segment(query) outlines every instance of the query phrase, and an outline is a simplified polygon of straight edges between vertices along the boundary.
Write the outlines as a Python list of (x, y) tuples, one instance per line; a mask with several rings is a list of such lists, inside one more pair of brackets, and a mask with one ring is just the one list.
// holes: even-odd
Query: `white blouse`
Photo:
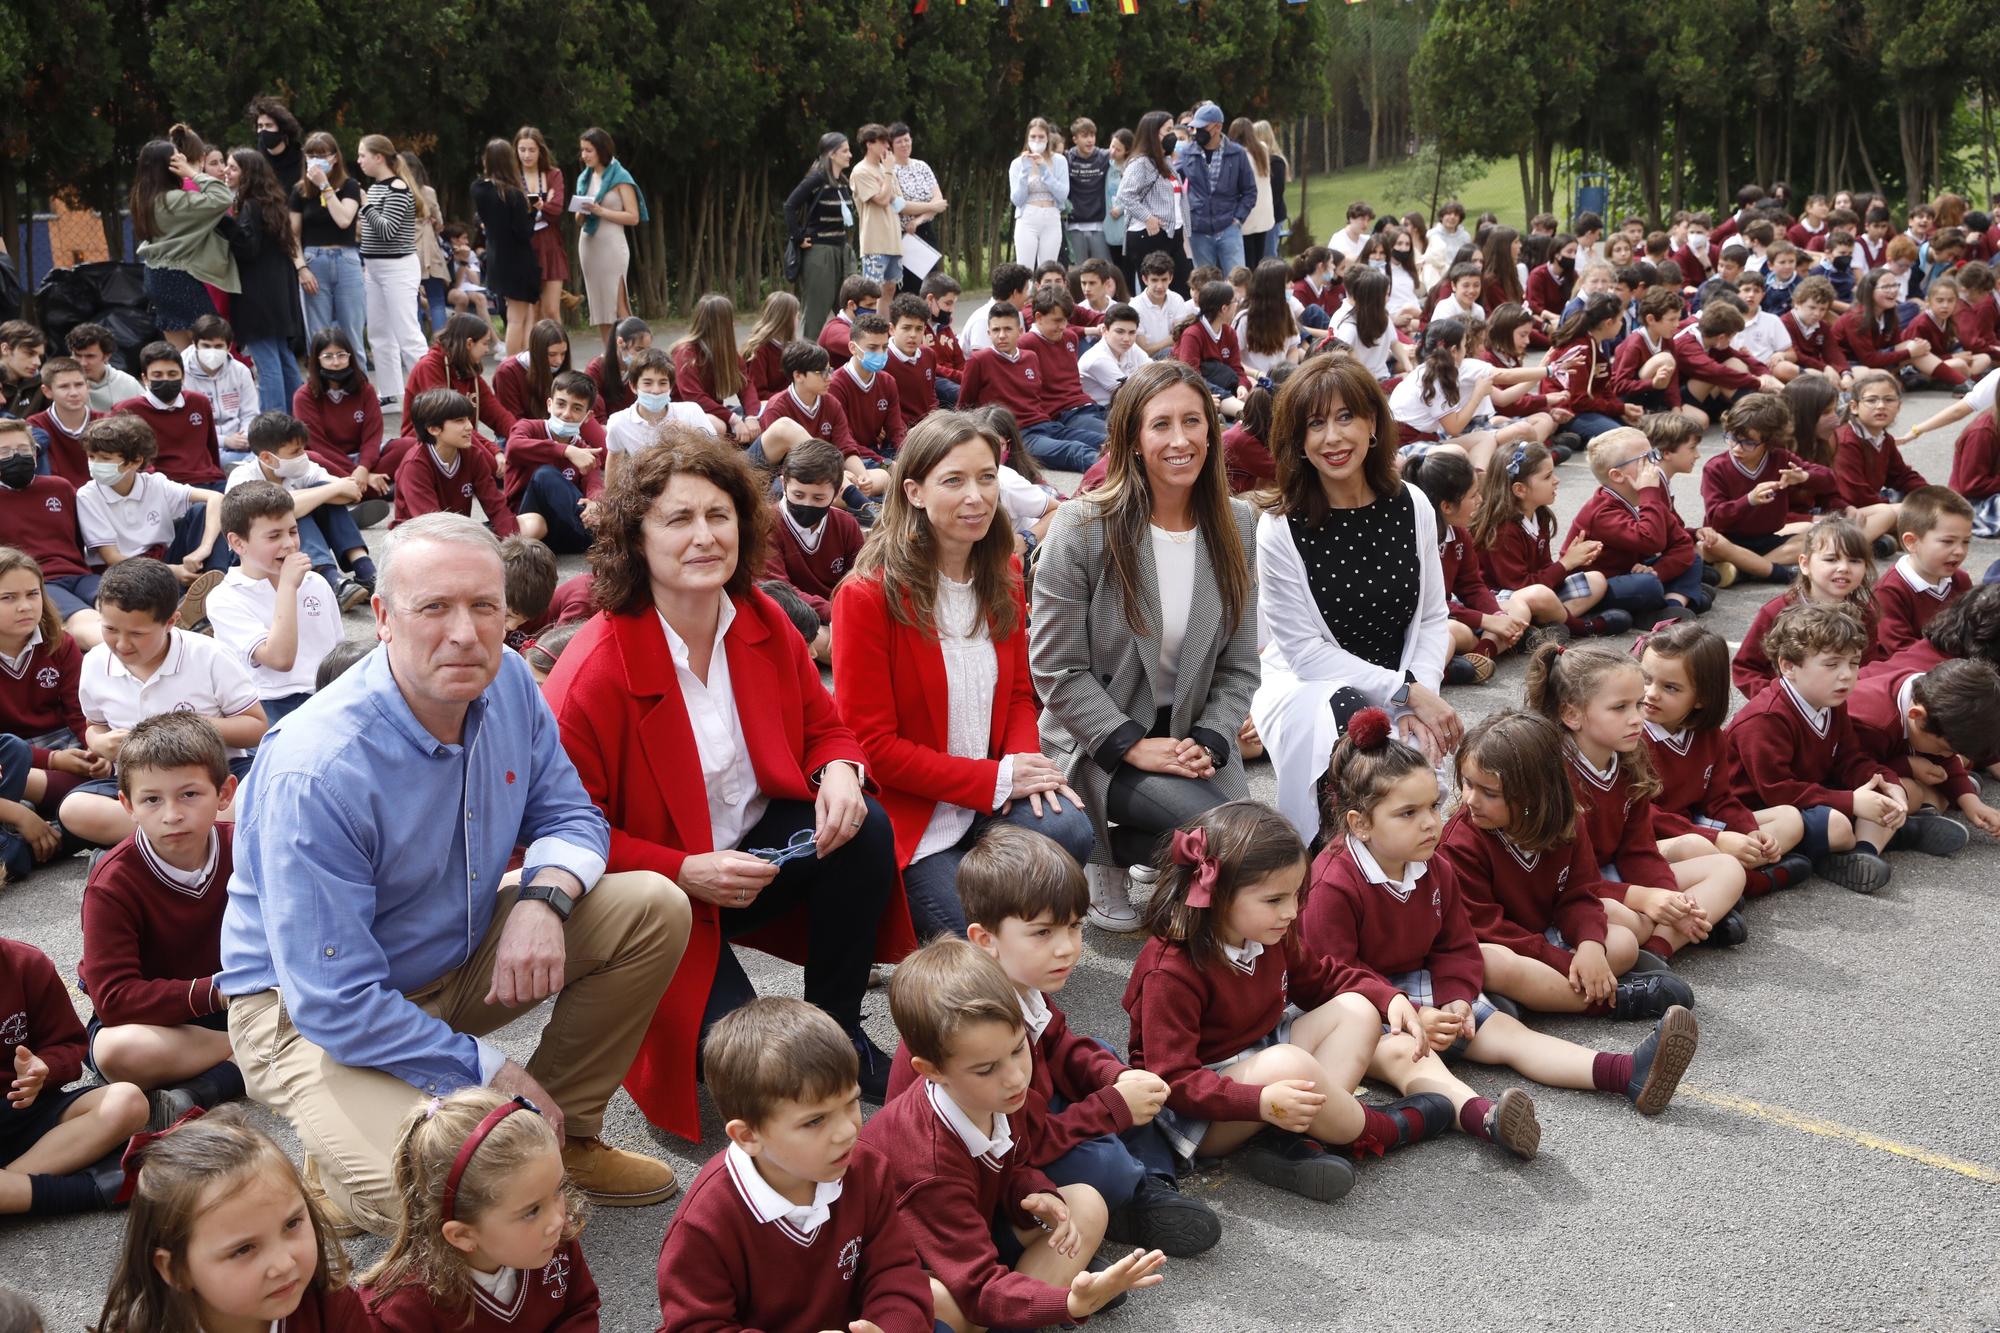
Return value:
[[(958, 759), (984, 759), (987, 754), (998, 684), (997, 654), (971, 582), (960, 582), (938, 576), (934, 612), (946, 674), (948, 695), (948, 753)], [(971, 826), (975, 811), (940, 800), (934, 807), (930, 820), (913, 853), (912, 863), (957, 844)], [(1010, 755), (1001, 760), (992, 807), (997, 808), (1012, 785)]]
[(1175, 701), (1179, 662), (1193, 597), (1198, 548), (1198, 528), (1177, 534), (1153, 525), (1151, 531), (1162, 620), (1158, 628), (1160, 652), (1155, 705), (1169, 707)]

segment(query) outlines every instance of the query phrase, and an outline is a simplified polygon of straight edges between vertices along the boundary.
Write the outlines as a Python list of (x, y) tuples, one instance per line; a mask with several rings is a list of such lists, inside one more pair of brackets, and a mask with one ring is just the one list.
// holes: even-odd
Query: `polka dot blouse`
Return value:
[(1300, 553), (1315, 601), (1340, 648), (1379, 667), (1399, 670), (1405, 645), (1420, 599), (1420, 567), (1413, 500), (1409, 489), (1400, 485), (1390, 494), (1360, 508), (1332, 509), (1317, 525), (1295, 515), (1288, 519), (1293, 540)]

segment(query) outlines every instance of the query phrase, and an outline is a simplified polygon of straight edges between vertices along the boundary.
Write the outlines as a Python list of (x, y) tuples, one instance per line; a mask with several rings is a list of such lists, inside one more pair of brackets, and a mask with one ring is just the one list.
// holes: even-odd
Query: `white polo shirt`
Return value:
[(344, 637), (339, 606), (330, 586), (318, 572), (308, 572), (297, 587), (296, 648), (293, 666), (285, 672), (254, 662), (251, 655), (268, 639), (275, 614), (278, 591), (274, 582), (252, 576), (239, 566), (230, 569), (222, 582), (210, 593), (206, 608), (216, 642), (232, 653), (248, 672), (260, 699), (275, 699), (314, 691), (318, 665)]
[[(167, 656), (150, 677), (141, 681), (102, 643), (85, 654), (79, 678), (79, 704), (88, 722), (116, 730), (128, 730), (145, 718), (172, 711), (189, 712), (215, 720), (239, 716), (259, 703), (259, 695), (248, 673), (231, 651), (207, 636), (192, 634), (176, 627), (170, 630)], [(228, 746), (230, 758), (242, 757), (248, 750)]]
[(1196, 306), (1170, 289), (1163, 304), (1155, 304), (1147, 291), (1137, 292), (1130, 303), (1138, 314), (1140, 337), (1150, 343), (1172, 340), (1174, 325), (1195, 311)]
[(1126, 379), (1151, 360), (1135, 340), (1122, 359), (1114, 355), (1107, 339), (1100, 339), (1079, 361), (1078, 371), (1081, 386), (1088, 397), (1099, 406), (1108, 407), (1117, 389)]
[(165, 547), (173, 541), (176, 523), (197, 503), (191, 499), (192, 488), (153, 471), (135, 474), (130, 492), (122, 496), (110, 487), (90, 480), (77, 492), (77, 514), (88, 561), (92, 567), (104, 566), (96, 548), (110, 546), (126, 557), (144, 555), (156, 547)]
[(635, 455), (653, 446), (657, 441), (657, 429), (668, 422), (675, 422), (713, 435), (708, 415), (695, 403), (675, 401), (669, 403), (664, 416), (659, 422), (651, 422), (642, 417), (636, 403), (610, 415), (605, 426), (607, 454)]
[(225, 481), (225, 491), (256, 481), (272, 481), (288, 491), (299, 491), (329, 484), (337, 480), (316, 461), (309, 461), (309, 467), (299, 477), (288, 479), (275, 479), (266, 477), (257, 456), (253, 454), (230, 470)]

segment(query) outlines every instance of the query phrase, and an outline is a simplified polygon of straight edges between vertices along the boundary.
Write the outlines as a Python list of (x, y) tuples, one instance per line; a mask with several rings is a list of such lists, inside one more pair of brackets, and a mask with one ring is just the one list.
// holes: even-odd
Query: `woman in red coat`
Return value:
[(1026, 608), (1009, 523), (998, 523), (1001, 446), (968, 414), (939, 411), (912, 428), (899, 454), (892, 486), (870, 539), (833, 598), (834, 689), (843, 715), (861, 742), (895, 831), (896, 855), (917, 936), (963, 935), (967, 924), (955, 888), (957, 865), (987, 824), (1000, 819), (1050, 836), (1082, 864), (1095, 846), (1094, 826), (1061, 769), (1039, 750), (1038, 714), (1027, 662)]
[(694, 904), (691, 942), (625, 1083), (649, 1121), (693, 1139), (700, 1135), (694, 1077), (698, 1042), (706, 1025), (754, 996), (728, 942), (737, 938), (805, 962), (804, 995), (847, 1029), (861, 1058), (862, 1090), (881, 1098), (890, 1062), (862, 1033), (859, 1012), (873, 959), (897, 957), (915, 945), (897, 886), (893, 832), (887, 814), (863, 792), (864, 752), (835, 710), (804, 643), (782, 610), (754, 586), (765, 564), (770, 519), (755, 475), (739, 449), (669, 423), (655, 447), (632, 459), (600, 499), (599, 540), (591, 555), (596, 615), (575, 635), (544, 687), (568, 754), (612, 827), (610, 864), (617, 869), (649, 869), (673, 878)]

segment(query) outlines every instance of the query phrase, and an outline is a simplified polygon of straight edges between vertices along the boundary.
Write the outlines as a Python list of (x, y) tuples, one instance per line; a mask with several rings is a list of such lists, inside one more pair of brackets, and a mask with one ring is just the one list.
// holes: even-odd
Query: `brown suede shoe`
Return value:
[(674, 1170), (663, 1161), (611, 1147), (595, 1137), (568, 1137), (563, 1150), (563, 1160), (571, 1182), (599, 1205), (617, 1207), (642, 1207), (664, 1202), (679, 1190)]
[(208, 596), (225, 578), (224, 572), (209, 570), (196, 577), (187, 587), (177, 609), (176, 622), (179, 628), (189, 632), (212, 633), (207, 624), (206, 603)]
[(316, 1203), (321, 1216), (337, 1239), (344, 1240), (363, 1234), (364, 1229), (353, 1221), (347, 1212), (328, 1195), (321, 1181), (316, 1161), (311, 1155), (305, 1155), (302, 1173), (308, 1194)]

